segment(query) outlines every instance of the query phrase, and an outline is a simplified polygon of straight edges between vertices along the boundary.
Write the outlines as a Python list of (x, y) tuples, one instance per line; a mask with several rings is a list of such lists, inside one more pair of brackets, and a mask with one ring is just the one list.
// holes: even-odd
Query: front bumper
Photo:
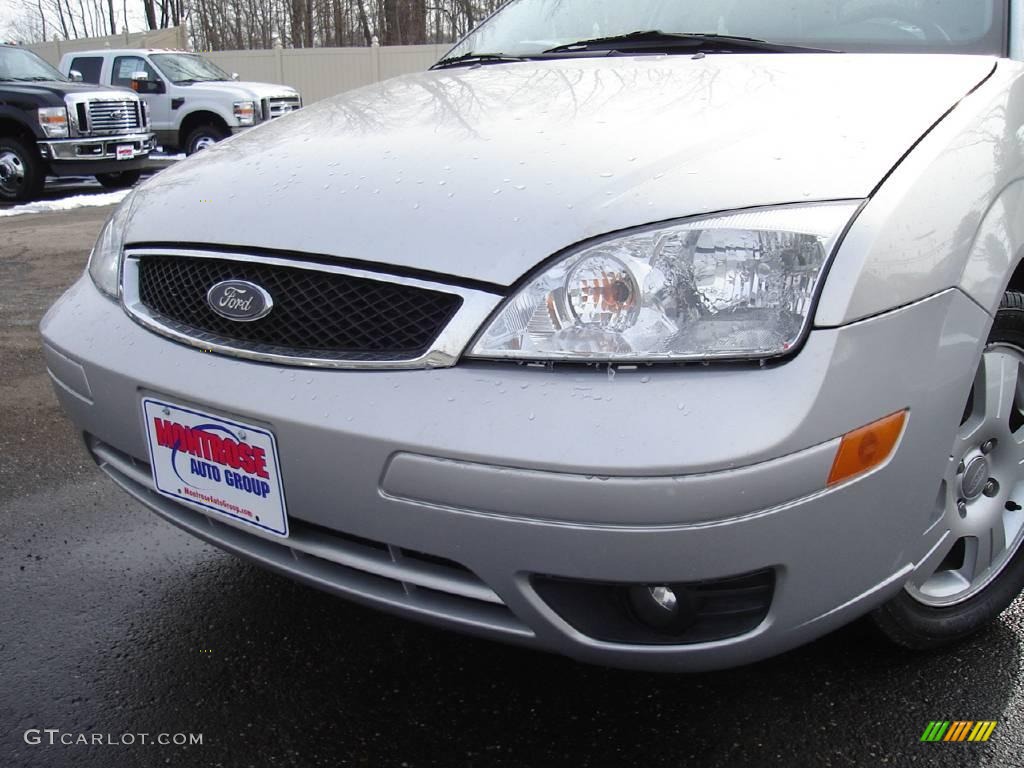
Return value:
[[(54, 175), (89, 175), (93, 173), (114, 172), (122, 170), (132, 170), (144, 166), (149, 154), (156, 146), (154, 135), (149, 132), (126, 135), (38, 141), (38, 147), (42, 158), (49, 163)], [(128, 159), (117, 160), (117, 148), (131, 146), (133, 156)], [(84, 166), (99, 168), (99, 170), (83, 171)]]
[[(745, 663), (795, 647), (859, 616), (897, 592), (914, 566), (940, 538), (935, 498), (991, 317), (955, 289), (906, 308), (844, 328), (815, 331), (799, 356), (769, 368), (723, 366), (606, 371), (476, 364), (435, 371), (333, 371), (280, 368), (216, 356), (168, 341), (141, 328), (83, 278), (49, 311), (42, 325), (47, 361), (59, 397), (103, 470), (158, 514), (208, 541), (321, 588), (407, 616), (610, 665), (694, 671)], [(149, 474), (140, 398), (151, 395), (266, 425), (277, 437), (293, 537), (285, 542), (260, 537), (155, 494)], [(688, 582), (727, 578), (766, 569), (775, 574), (775, 592), (766, 618), (756, 629), (726, 640), (686, 645), (647, 645), (600, 641), (580, 632), (542, 600), (530, 581), (535, 574), (584, 581), (643, 583)], [(852, 483), (824, 490), (838, 436), (906, 407), (911, 413), (901, 444), (889, 464)]]

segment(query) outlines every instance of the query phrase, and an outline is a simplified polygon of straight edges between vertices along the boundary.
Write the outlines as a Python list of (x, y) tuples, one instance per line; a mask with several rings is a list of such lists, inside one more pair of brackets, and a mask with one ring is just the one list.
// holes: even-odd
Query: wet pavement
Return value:
[[(1020, 600), (991, 631), (953, 650), (919, 657), (892, 649), (859, 624), (780, 658), (738, 670), (694, 676), (672, 676), (608, 670), (419, 626), (341, 601), (255, 568), (185, 535), (141, 508), (95, 469), (51, 393), (35, 330), (44, 309), (79, 273), (108, 208), (0, 218), (0, 767), (61, 766), (548, 766), (1024, 766), (1024, 689), (1021, 685), (1024, 609)], [(930, 720), (997, 720), (1000, 724), (987, 744), (922, 744), (918, 740)], [(201, 734), (202, 745), (139, 743), (161, 734)], [(59, 744), (81, 734), (134, 744)], [(28, 730), (39, 729), (40, 745), (24, 741)]]

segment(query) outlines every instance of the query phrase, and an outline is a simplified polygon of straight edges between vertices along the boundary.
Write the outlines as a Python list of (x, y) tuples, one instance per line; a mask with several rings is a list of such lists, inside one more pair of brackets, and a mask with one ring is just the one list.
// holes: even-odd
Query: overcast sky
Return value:
[[(13, 21), (24, 13), (22, 3), (18, 0), (0, 0), (0, 43), (14, 38)], [(141, 31), (145, 26), (141, 3), (129, 2), (129, 31), (134, 32)], [(115, 3), (118, 18), (119, 30), (123, 23), (121, 8), (121, 3)], [(48, 35), (53, 36), (48, 30)]]
[(16, 15), (15, 0), (0, 0), (0, 41), (6, 40), (10, 38), (13, 32), (10, 25)]

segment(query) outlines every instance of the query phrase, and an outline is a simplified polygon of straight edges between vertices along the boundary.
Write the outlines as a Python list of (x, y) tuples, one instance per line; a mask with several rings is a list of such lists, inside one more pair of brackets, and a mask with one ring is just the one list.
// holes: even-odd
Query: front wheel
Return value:
[(205, 124), (194, 128), (189, 134), (185, 142), (186, 154), (191, 155), (197, 152), (212, 146), (226, 137), (225, 133), (220, 127), (210, 124)]
[(34, 147), (18, 139), (0, 137), (0, 202), (22, 202), (34, 198), (42, 191), (44, 180), (44, 172), (41, 161)]
[(100, 174), (97, 174), (95, 178), (103, 187), (114, 189), (119, 189), (133, 186), (139, 179), (142, 171), (136, 170)]
[(890, 640), (910, 649), (929, 649), (951, 644), (972, 635), (998, 617), (1024, 589), (1024, 452), (1024, 293), (1010, 292), (1003, 297), (959, 426), (952, 462), (943, 485), (945, 496), (944, 516), (940, 523), (948, 532), (934, 551), (921, 563), (901, 594), (874, 612), (874, 622)]

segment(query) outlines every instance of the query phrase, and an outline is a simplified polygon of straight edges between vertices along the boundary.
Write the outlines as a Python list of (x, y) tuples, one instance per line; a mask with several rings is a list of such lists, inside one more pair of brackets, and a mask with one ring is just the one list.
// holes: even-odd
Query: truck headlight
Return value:
[(234, 115), (240, 125), (245, 126), (254, 125), (256, 114), (256, 107), (254, 101), (249, 101), (242, 101), (234, 102)]
[(51, 138), (65, 138), (69, 136), (68, 117), (67, 111), (65, 107), (47, 107), (38, 109), (38, 121), (46, 137)]
[(578, 248), (541, 272), (505, 302), (471, 348), (470, 357), (540, 361), (569, 360), (592, 362), (665, 362), (718, 359), (764, 359), (784, 355), (798, 344), (809, 325), (825, 267), (839, 237), (861, 203), (846, 201), (753, 210), (642, 228)]
[(135, 192), (133, 191), (118, 206), (103, 227), (89, 257), (88, 272), (97, 288), (102, 292), (113, 298), (118, 298), (120, 268), (126, 228), (134, 202)]

